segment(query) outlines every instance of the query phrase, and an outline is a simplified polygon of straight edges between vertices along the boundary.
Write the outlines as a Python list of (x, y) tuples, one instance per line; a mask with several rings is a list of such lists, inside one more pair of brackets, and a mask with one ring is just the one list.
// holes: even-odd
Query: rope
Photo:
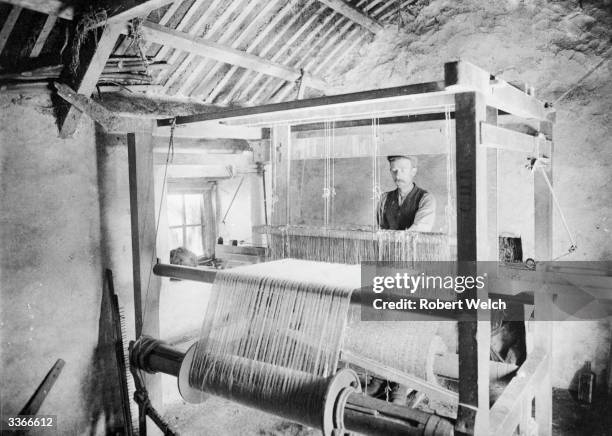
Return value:
[(599, 62), (577, 81), (574, 84), (570, 89), (565, 92), (559, 97), (551, 104), (553, 107), (562, 100), (573, 91), (587, 78), (604, 64), (609, 58), (612, 53), (612, 49), (610, 49)]

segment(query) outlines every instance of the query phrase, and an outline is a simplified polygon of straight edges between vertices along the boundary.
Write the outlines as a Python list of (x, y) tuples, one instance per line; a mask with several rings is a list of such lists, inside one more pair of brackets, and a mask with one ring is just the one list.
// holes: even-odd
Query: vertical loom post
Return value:
[[(548, 436), (552, 434), (552, 382), (551, 378), (552, 366), (552, 297), (547, 288), (543, 288), (535, 296), (535, 347), (541, 348), (546, 354), (548, 369), (545, 376), (536, 392), (535, 402), (536, 408), (536, 419), (539, 435)], [(549, 261), (552, 257), (552, 220), (553, 206), (551, 193), (542, 174), (534, 173), (535, 247), (536, 261)], [(553, 184), (552, 161), (553, 146), (552, 139), (552, 121), (541, 121), (540, 130), (550, 142), (550, 149), (539, 150), (542, 154), (546, 155), (550, 160), (546, 170), (549, 179)]]
[(203, 241), (203, 257), (213, 257), (215, 253), (216, 238), (217, 234), (215, 217), (213, 203), (213, 184), (209, 182), (203, 192), (203, 208), (202, 213), (204, 226), (202, 235)]
[(271, 139), (271, 145), (273, 149), (271, 154), (272, 164), (272, 168), (277, 167), (274, 175), (275, 180), (271, 180), (273, 187), (271, 194), (273, 206), (272, 225), (284, 225), (289, 224), (290, 217), (289, 214), (289, 201), (288, 192), (290, 188), (289, 183), (289, 179), (290, 149), (289, 145), (290, 139), (290, 126), (287, 124), (272, 126)]
[[(153, 150), (151, 143), (151, 129), (146, 133), (131, 133), (127, 134), (131, 225), (135, 320), (136, 339), (144, 334), (159, 338), (159, 297), (161, 285), (161, 279), (152, 273), (153, 263), (155, 259), (156, 230)], [(159, 376), (147, 376), (145, 381), (149, 392), (149, 396), (156, 406), (161, 398), (161, 381)]]
[[(459, 262), (487, 260), (488, 252), (488, 216), (487, 201), (488, 197), (487, 178), (487, 150), (483, 147), (479, 147), (479, 137), (480, 123), (486, 120), (486, 106), (482, 96), (474, 91), (455, 94), (456, 150), (457, 216), (457, 258)], [(459, 364), (459, 401), (458, 416), (455, 429), (458, 435), (487, 434), (489, 426), (489, 380), (490, 324), (489, 320), (482, 320), (479, 313), (476, 321), (459, 321), (458, 326)], [(486, 289), (479, 291), (478, 298), (486, 297)], [(470, 271), (464, 271), (471, 274), (477, 272), (475, 267)]]

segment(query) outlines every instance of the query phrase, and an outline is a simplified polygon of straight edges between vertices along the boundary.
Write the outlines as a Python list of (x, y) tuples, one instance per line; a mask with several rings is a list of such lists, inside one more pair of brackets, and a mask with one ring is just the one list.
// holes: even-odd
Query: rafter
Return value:
[[(238, 28), (242, 22), (255, 6), (257, 2), (248, 2), (246, 7), (241, 8), (240, 17), (230, 20), (231, 15), (243, 4), (239, 1), (232, 1), (225, 9), (211, 24), (210, 26), (206, 26), (206, 30), (204, 34), (208, 37), (213, 38), (220, 44), (226, 44), (229, 38)], [(174, 77), (178, 79), (181, 73), (186, 70), (191, 63), (197, 64), (194, 71), (197, 71), (195, 76), (199, 75), (202, 71), (197, 68), (202, 64), (206, 65), (206, 61), (202, 62), (194, 54), (190, 53), (177, 69)], [(178, 90), (178, 94), (184, 94), (193, 84), (194, 76), (193, 72), (187, 76)], [(215, 38), (215, 35), (224, 25), (228, 27), (224, 28), (224, 32), (219, 38)], [(164, 88), (170, 89), (169, 85)]]
[[(235, 18), (228, 22), (229, 26), (223, 28), (223, 32), (217, 41), (222, 44), (226, 44), (230, 42), (231, 38), (237, 33), (244, 22), (254, 9), (258, 2), (251, 1), (253, 2), (248, 2), (246, 6), (242, 8), (240, 14)], [(187, 96), (196, 85), (196, 81), (201, 82), (207, 80), (201, 78), (201, 75), (210, 63), (205, 59), (195, 59), (196, 64), (197, 64), (178, 90), (178, 94)], [(221, 26), (224, 20), (221, 17), (213, 24)], [(213, 29), (211, 26), (210, 33), (211, 37), (218, 28)], [(229, 7), (224, 14), (229, 19)], [(239, 48), (233, 43), (229, 46), (233, 48)]]
[[(269, 1), (257, 14), (251, 21), (238, 35), (231, 44), (231, 48), (238, 48), (246, 38), (253, 31), (260, 25), (259, 20), (268, 16), (271, 11), (277, 6), (277, 1)], [(225, 64), (217, 63), (208, 72), (202, 79), (201, 84), (195, 88), (191, 94), (195, 98), (199, 99), (206, 95), (206, 92), (210, 91), (214, 85), (211, 82), (215, 76)], [(226, 74), (230, 74), (228, 71)]]
[(366, 14), (342, 0), (318, 0), (322, 3), (328, 6), (328, 7), (345, 16), (356, 23), (364, 27), (373, 33), (377, 34), (383, 29), (382, 25)]
[[(262, 74), (273, 76), (289, 81), (295, 80), (300, 76), (300, 72), (274, 62), (232, 48), (203, 38), (199, 38), (149, 22), (144, 22), (141, 29), (143, 37), (150, 41), (172, 46), (180, 50), (196, 54), (200, 56), (214, 59), (223, 62), (254, 70)], [(329, 88), (324, 81), (308, 76), (308, 85), (316, 89), (325, 90)]]
[[(324, 20), (317, 25), (299, 44), (293, 51), (291, 55), (284, 61), (285, 65), (289, 66), (298, 55), (304, 50), (308, 53), (320, 42), (325, 39), (326, 34), (316, 42), (311, 42), (335, 17), (336, 13), (331, 13), (326, 16)], [(272, 81), (272, 80), (269, 76), (249, 100), (249, 104), (255, 102), (260, 95), (262, 94)], [(280, 52), (275, 55), (274, 60), (280, 58)], [(330, 27), (329, 31), (333, 31), (335, 27), (332, 23)], [(306, 47), (310, 47), (307, 50)]]
[[(105, 27), (96, 47), (95, 51), (91, 57), (88, 64), (83, 73), (76, 81), (78, 85), (76, 89), (77, 93), (89, 97), (93, 92), (106, 63), (116, 44), (121, 32), (125, 30), (125, 26), (117, 24), (110, 24)], [(60, 133), (60, 137), (64, 138), (71, 137), (76, 130), (81, 116), (81, 111), (71, 105), (67, 113), (61, 124)]]
[[(279, 22), (286, 15), (291, 12), (297, 0), (290, 0), (276, 16), (274, 20), (263, 30), (259, 33), (246, 50), (247, 53), (252, 53), (258, 45)], [(292, 16), (267, 44), (263, 47), (258, 55), (262, 57), (266, 56), (279, 39), (283, 36), (300, 17), (302, 13), (297, 13)], [(245, 71), (237, 82), (233, 86), (223, 100), (223, 103), (227, 103), (241, 88), (249, 76), (248, 71)], [(219, 84), (206, 101), (212, 103), (224, 85)], [(226, 74), (227, 82), (232, 75), (237, 69), (230, 71)], [(309, 0), (302, 10), (306, 9), (313, 0)]]
[(31, 59), (39, 56), (49, 35), (54, 27), (57, 20), (57, 16), (48, 15), (46, 19), (42, 29), (39, 34), (30, 54)]
[[(282, 56), (285, 52), (297, 39), (301, 37), (303, 33), (307, 30), (326, 8), (325, 6), (320, 6), (317, 10), (306, 22), (304, 22), (300, 28), (292, 34), (292, 36), (285, 42), (281, 48), (277, 50), (271, 60), (275, 62)], [(255, 76), (241, 93), (241, 96), (247, 97), (249, 92), (257, 85), (263, 74), (257, 73)]]
[(73, 7), (62, 1), (58, 0), (48, 0), (44, 1), (32, 0), (3, 0), (4, 2), (27, 9), (36, 11), (45, 14), (57, 16), (68, 20), (72, 20), (74, 15), (74, 11)]
[(17, 21), (22, 10), (22, 8), (18, 6), (13, 6), (0, 32), (0, 53), (2, 52), (15, 25)]

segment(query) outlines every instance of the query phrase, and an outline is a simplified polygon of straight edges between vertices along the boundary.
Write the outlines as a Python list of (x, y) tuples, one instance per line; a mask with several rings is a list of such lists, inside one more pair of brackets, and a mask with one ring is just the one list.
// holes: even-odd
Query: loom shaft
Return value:
[[(328, 398), (325, 404), (334, 409), (327, 411), (335, 417), (335, 422), (342, 422), (343, 430), (374, 436), (413, 435), (450, 436), (454, 434), (453, 424), (443, 418), (420, 411), (395, 405), (360, 394), (352, 390), (340, 390), (336, 398)], [(171, 375), (178, 376), (177, 368), (181, 363), (186, 354), (162, 342), (149, 337), (143, 337), (131, 345), (130, 362), (132, 366), (152, 373), (159, 372)]]

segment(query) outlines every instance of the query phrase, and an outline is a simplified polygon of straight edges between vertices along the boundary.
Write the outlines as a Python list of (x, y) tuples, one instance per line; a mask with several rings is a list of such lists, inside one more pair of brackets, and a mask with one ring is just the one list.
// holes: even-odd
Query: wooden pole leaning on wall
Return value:
[[(162, 280), (153, 273), (156, 245), (156, 222), (155, 209), (153, 149), (152, 144), (152, 126), (147, 132), (127, 133), (131, 233), (135, 321), (135, 335), (136, 339), (144, 334), (159, 338), (159, 299)], [(156, 408), (161, 406), (161, 377), (147, 374), (144, 380), (150, 399)]]

